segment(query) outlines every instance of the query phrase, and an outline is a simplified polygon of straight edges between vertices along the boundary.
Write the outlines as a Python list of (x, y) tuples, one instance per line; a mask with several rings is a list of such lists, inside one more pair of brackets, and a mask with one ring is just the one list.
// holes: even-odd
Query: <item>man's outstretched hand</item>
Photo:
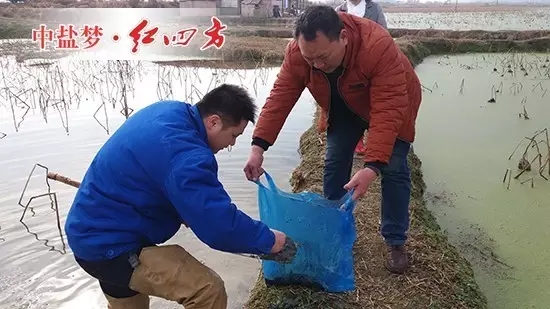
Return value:
[(280, 252), (283, 248), (285, 244), (287, 238), (285, 234), (281, 232), (276, 230), (272, 230), (275, 236), (275, 242), (270, 252), (272, 254)]
[(247, 179), (250, 181), (257, 181), (264, 172), (262, 166), (264, 158), (263, 154), (264, 150), (258, 146), (252, 146), (251, 152), (248, 160), (243, 170)]
[(297, 252), (297, 246), (295, 242), (280, 231), (272, 230), (275, 235), (275, 243), (272, 249), (270, 254), (266, 254), (260, 255), (260, 259), (265, 260), (269, 260), (281, 263), (288, 263), (292, 262)]
[(347, 191), (354, 189), (352, 199), (355, 201), (364, 195), (367, 191), (373, 180), (377, 177), (377, 173), (373, 170), (367, 167), (356, 172), (349, 182), (345, 186), (344, 184), (344, 189), (349, 190)]

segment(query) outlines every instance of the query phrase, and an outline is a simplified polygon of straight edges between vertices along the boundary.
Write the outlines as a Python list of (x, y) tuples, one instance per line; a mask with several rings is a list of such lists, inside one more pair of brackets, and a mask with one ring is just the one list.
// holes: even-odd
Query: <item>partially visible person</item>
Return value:
[(355, 16), (367, 18), (375, 22), (383, 27), (387, 30), (387, 24), (384, 13), (382, 7), (378, 3), (371, 0), (347, 0), (340, 5), (336, 7), (336, 10), (340, 12), (346, 12)]
[(270, 254), (281, 252), (287, 238), (282, 232), (271, 230), (263, 223), (251, 218), (236, 207), (218, 179), (218, 168), (215, 153), (234, 144), (250, 122), (254, 123), (257, 108), (247, 91), (240, 87), (224, 84), (210, 91), (195, 105), (177, 101), (160, 101), (140, 110), (123, 123), (101, 148), (92, 161), (76, 194), (65, 225), (68, 242), (80, 267), (97, 280), (107, 300), (109, 309), (149, 309), (149, 296), (155, 296), (178, 302), (187, 309), (227, 309), (227, 297), (223, 281), (217, 273), (199, 261), (179, 245), (159, 245), (173, 237), (183, 224), (189, 227), (201, 241), (216, 250), (235, 253)]
[(273, 18), (282, 18), (281, 13), (279, 5), (274, 5), (272, 9)]
[[(336, 11), (331, 6), (310, 6), (297, 19), (294, 31), (294, 39), (288, 43), (283, 62), (272, 89), (263, 107), (253, 134), (249, 158), (244, 168), (245, 175), (250, 180), (256, 180), (263, 172), (264, 154), (275, 142), (288, 116), (306, 87), (322, 110), (318, 124), (319, 131), (326, 131), (326, 153), (324, 165), (323, 188), (325, 199), (338, 200), (352, 189), (354, 201), (364, 195), (375, 179), (381, 176), (382, 193), (381, 204), (381, 233), (388, 247), (387, 269), (394, 273), (402, 273), (408, 268), (408, 258), (405, 245), (409, 226), (409, 205), (411, 189), (410, 170), (406, 159), (415, 136), (415, 124), (422, 97), (421, 85), (412, 65), (388, 32), (371, 20)], [(366, 129), (369, 133), (364, 160), (364, 166), (351, 177), (354, 149)]]
[[(386, 29), (387, 29), (387, 24), (383, 10), (381, 6), (377, 3), (370, 0), (348, 0), (336, 7), (336, 10), (342, 12), (346, 12), (355, 16), (367, 18), (375, 22)], [(364, 155), (366, 148), (365, 140), (365, 136), (361, 139), (360, 139), (355, 149), (355, 153), (358, 155)]]

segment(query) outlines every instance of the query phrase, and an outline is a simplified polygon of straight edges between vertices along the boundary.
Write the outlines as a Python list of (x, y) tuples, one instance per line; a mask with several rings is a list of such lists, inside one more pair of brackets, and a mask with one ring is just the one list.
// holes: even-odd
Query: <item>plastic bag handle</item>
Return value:
[[(268, 186), (271, 190), (275, 191), (279, 190), (278, 189), (273, 179), (267, 172), (268, 171), (264, 171), (264, 174), (268, 184)], [(257, 185), (266, 187), (261, 183), (261, 182), (259, 179), (254, 181)]]
[(344, 203), (340, 208), (347, 211), (353, 208), (354, 204), (354, 201), (352, 200), (353, 194), (355, 189), (351, 189), (351, 190), (345, 194), (349, 196), (345, 199)]
[[(347, 211), (352, 210), (354, 210), (353, 209), (355, 205), (354, 201), (352, 199), (354, 191), (354, 189), (353, 189), (346, 193), (347, 197), (344, 202), (340, 207), (340, 209)], [(268, 188), (272, 190), (273, 191), (277, 191), (279, 190), (274, 181), (267, 171), (263, 171), (268, 184)], [(256, 183), (259, 186), (266, 188), (266, 187), (259, 179), (252, 182)]]

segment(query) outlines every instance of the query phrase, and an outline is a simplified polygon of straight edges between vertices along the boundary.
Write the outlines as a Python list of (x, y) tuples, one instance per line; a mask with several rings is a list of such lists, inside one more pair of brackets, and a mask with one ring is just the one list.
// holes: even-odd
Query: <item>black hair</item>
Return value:
[(249, 94), (247, 90), (239, 86), (228, 84), (223, 84), (208, 92), (204, 96), (196, 105), (202, 118), (204, 118), (214, 114), (219, 116), (223, 120), (224, 126), (237, 126), (244, 120), (255, 123), (257, 108), (252, 98)]
[(307, 41), (312, 41), (316, 39), (318, 30), (319, 31), (324, 34), (331, 42), (339, 39), (341, 31), (344, 29), (344, 25), (335, 9), (330, 6), (321, 5), (307, 7), (301, 14), (295, 22), (294, 36), (296, 39), (301, 35)]

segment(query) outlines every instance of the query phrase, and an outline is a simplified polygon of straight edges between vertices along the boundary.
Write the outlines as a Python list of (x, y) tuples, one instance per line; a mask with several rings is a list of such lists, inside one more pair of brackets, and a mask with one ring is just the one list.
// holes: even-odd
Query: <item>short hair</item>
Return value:
[(296, 20), (294, 32), (294, 36), (296, 39), (301, 35), (307, 41), (312, 41), (316, 39), (318, 30), (319, 31), (324, 34), (331, 42), (339, 39), (341, 31), (344, 29), (344, 25), (335, 9), (330, 6), (322, 5), (315, 6), (311, 6), (305, 9)]
[(255, 123), (257, 108), (252, 98), (249, 94), (247, 90), (239, 86), (228, 84), (223, 84), (208, 92), (203, 97), (196, 105), (202, 118), (205, 118), (211, 115), (218, 115), (224, 121), (224, 127), (229, 126), (237, 126), (244, 120)]

